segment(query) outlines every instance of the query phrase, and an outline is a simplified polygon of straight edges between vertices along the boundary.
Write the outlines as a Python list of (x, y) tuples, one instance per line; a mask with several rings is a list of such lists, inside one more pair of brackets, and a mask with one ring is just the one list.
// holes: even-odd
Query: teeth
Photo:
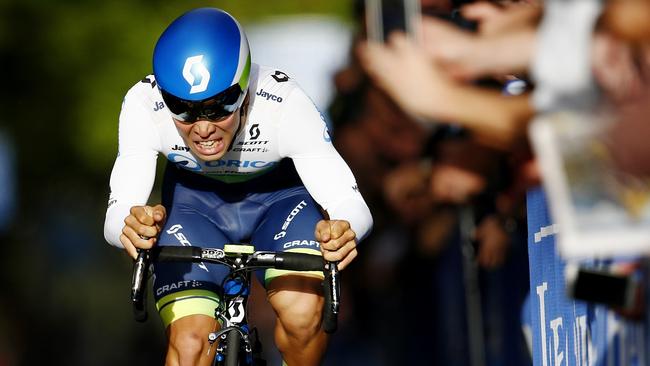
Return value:
[(207, 141), (202, 141), (196, 142), (203, 147), (209, 148), (214, 146), (216, 142), (216, 140), (211, 140)]

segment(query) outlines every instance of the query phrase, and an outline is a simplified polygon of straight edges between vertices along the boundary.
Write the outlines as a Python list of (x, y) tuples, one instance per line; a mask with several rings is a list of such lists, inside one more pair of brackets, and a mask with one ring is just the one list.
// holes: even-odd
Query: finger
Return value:
[(154, 224), (154, 220), (150, 213), (152, 213), (151, 208), (147, 206), (135, 206), (130, 209), (130, 214), (134, 217), (141, 223), (150, 226)]
[(154, 219), (157, 223), (164, 222), (166, 218), (166, 208), (159, 204), (153, 207), (153, 215), (152, 215)]
[(120, 238), (120, 241), (123, 245), (128, 255), (135, 259), (137, 258), (137, 250), (130, 240), (125, 234), (121, 234), (119, 240)]
[(356, 237), (355, 232), (350, 229), (348, 229), (344, 234), (335, 239), (332, 239), (326, 242), (321, 242), (321, 248), (328, 251), (336, 251), (345, 246), (349, 242), (357, 242), (354, 240)]
[(344, 260), (349, 253), (356, 249), (356, 242), (353, 240), (346, 243), (339, 249), (335, 251), (322, 251), (324, 258), (329, 261), (340, 261)]
[(148, 225), (143, 224), (133, 216), (129, 215), (124, 221), (127, 226), (133, 229), (134, 232), (138, 235), (149, 238), (153, 238), (157, 236), (159, 231), (156, 226)]
[(389, 47), (396, 47), (403, 44), (404, 42), (408, 42), (408, 37), (406, 33), (402, 31), (394, 31), (389, 34), (387, 43)]
[(479, 3), (470, 4), (466, 5), (461, 8), (461, 14), (465, 19), (479, 21), (486, 18), (490, 18), (501, 12), (501, 9), (494, 4), (485, 2), (477, 2)]
[(153, 209), (154, 211), (153, 216), (155, 223), (155, 227), (158, 235), (163, 229), (166, 221), (166, 210), (164, 206), (160, 205), (156, 205)]
[(333, 239), (337, 239), (341, 237), (346, 231), (350, 229), (350, 225), (348, 221), (342, 220), (332, 220), (334, 221), (330, 221), (330, 230), (331, 236)]
[(361, 61), (361, 64), (364, 69), (369, 75), (374, 76), (380, 74), (385, 64), (390, 62), (393, 57), (392, 54), (385, 45), (373, 43), (366, 43), (358, 47), (358, 55)]
[(434, 41), (442, 34), (444, 35), (446, 31), (455, 31), (456, 29), (445, 22), (436, 18), (430, 17), (424, 17), (421, 24), (422, 32), (425, 42)]
[(402, 55), (410, 54), (411, 52), (415, 52), (415, 46), (413, 42), (407, 37), (405, 33), (401, 32), (394, 32), (389, 38), (389, 47), (391, 47), (393, 52)]
[(357, 257), (358, 253), (356, 248), (355, 248), (341, 261), (339, 262), (337, 266), (339, 270), (343, 270), (344, 269)]
[(321, 220), (316, 224), (315, 235), (316, 240), (322, 243), (330, 241), (331, 236), (330, 235), (330, 225), (328, 221), (326, 220)]
[(144, 239), (132, 228), (128, 226), (125, 226), (122, 231), (123, 235), (127, 237), (136, 248), (145, 249), (149, 249), (155, 244), (156, 238)]

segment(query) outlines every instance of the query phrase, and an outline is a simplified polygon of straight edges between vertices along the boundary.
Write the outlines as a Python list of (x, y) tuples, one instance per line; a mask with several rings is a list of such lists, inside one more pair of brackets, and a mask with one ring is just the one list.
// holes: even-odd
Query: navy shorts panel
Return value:
[[(320, 252), (320, 245), (315, 239), (315, 231), (316, 223), (324, 217), (317, 204), (306, 191), (303, 193), (290, 196), (276, 202), (270, 206), (263, 220), (253, 235), (251, 241), (257, 250), (283, 251), (301, 249), (311, 249)], [(262, 284), (266, 283), (266, 271), (257, 271), (256, 275)]]
[[(163, 184), (163, 205), (167, 208), (168, 218), (157, 245), (191, 245), (205, 247), (223, 248), (225, 243), (252, 243), (257, 250), (286, 250), (296, 248), (309, 248), (319, 251), (318, 243), (314, 239), (315, 225), (322, 215), (317, 205), (303, 186), (291, 184), (283, 186), (275, 182), (274, 191), (260, 182), (241, 184), (226, 184), (168, 165)], [(154, 266), (154, 294), (157, 301), (166, 295), (185, 290), (209, 290), (219, 294), (220, 286), (228, 271), (225, 267), (217, 264), (159, 263)], [(257, 276), (263, 279), (263, 270)]]
[(258, 250), (263, 250), (282, 251), (293, 248), (309, 248), (320, 250), (318, 242), (315, 241), (315, 227), (317, 222), (323, 218), (323, 216), (317, 205), (310, 195), (306, 192), (284, 198), (276, 202), (269, 207), (261, 223), (253, 234), (251, 241)]
[[(219, 294), (220, 285), (228, 272), (226, 267), (217, 264), (201, 263), (164, 262), (154, 264), (154, 280), (153, 284), (154, 296), (156, 301), (169, 294), (186, 290), (209, 290)], [(202, 246), (212, 246), (218, 243), (218, 247), (223, 247), (223, 243), (229, 241), (226, 237), (212, 222), (202, 215), (192, 210), (185, 209), (176, 205), (168, 214), (166, 224), (158, 239), (158, 246), (187, 246), (191, 245)]]

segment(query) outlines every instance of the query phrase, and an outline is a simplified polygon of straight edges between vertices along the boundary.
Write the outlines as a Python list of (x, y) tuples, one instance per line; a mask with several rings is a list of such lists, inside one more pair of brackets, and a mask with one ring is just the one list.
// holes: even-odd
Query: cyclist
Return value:
[[(253, 242), (258, 250), (298, 251), (322, 255), (326, 260), (339, 262), (339, 268), (344, 269), (357, 255), (356, 244), (371, 230), (372, 220), (368, 207), (359, 192), (353, 174), (332, 145), (324, 118), (297, 84), (281, 71), (252, 63), (247, 40), (241, 25), (228, 13), (216, 8), (200, 8), (185, 13), (171, 23), (157, 41), (153, 56), (153, 73), (134, 85), (125, 95), (119, 120), (119, 150), (110, 179), (111, 190), (104, 229), (105, 238), (112, 245), (123, 248), (135, 259), (138, 250), (158, 245), (220, 245), (230, 242)], [(218, 327), (214, 314), (218, 289), (227, 270), (221, 266), (203, 264), (161, 263), (154, 266), (154, 298), (168, 337), (166, 365), (209, 365), (207, 334)], [(327, 342), (326, 334), (320, 329), (322, 298), (318, 273), (269, 270), (259, 275), (277, 317), (274, 341), (288, 365), (315, 365), (321, 361)], [(162, 184), (162, 204), (147, 205), (154, 182), (158, 152), (168, 159)]]

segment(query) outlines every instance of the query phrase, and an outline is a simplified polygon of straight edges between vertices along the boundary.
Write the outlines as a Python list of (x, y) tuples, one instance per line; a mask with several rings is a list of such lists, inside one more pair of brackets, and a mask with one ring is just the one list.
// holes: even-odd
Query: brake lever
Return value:
[(330, 282), (332, 299), (332, 313), (338, 316), (340, 305), (340, 292), (338, 262), (330, 262), (328, 261), (326, 265), (327, 275), (327, 280)]
[(144, 322), (147, 318), (147, 313), (145, 301), (146, 291), (146, 282), (150, 259), (150, 255), (149, 250), (138, 249), (138, 255), (134, 263), (131, 293), (131, 300), (133, 305), (134, 315), (135, 319), (140, 322)]

